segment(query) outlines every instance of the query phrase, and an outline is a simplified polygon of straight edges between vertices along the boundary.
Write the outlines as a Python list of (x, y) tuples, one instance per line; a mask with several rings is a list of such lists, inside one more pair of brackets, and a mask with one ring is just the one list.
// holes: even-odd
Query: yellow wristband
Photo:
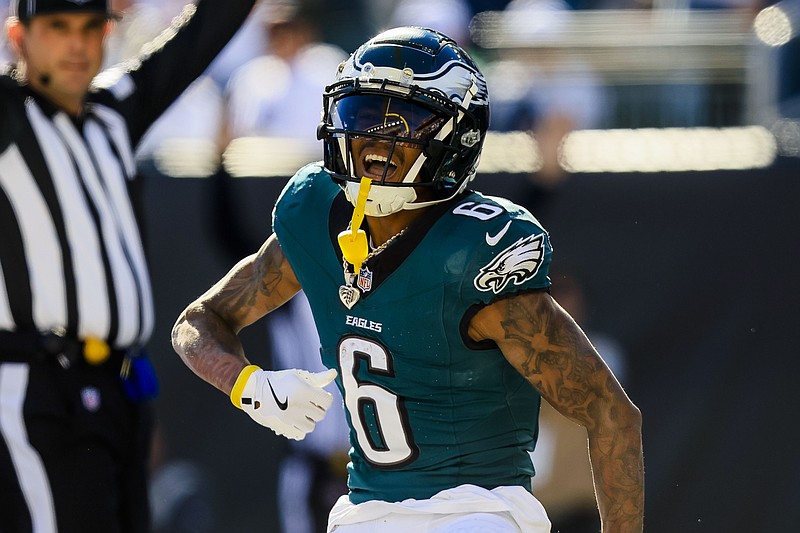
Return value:
[(230, 398), (234, 406), (241, 409), (241, 397), (244, 388), (250, 376), (256, 371), (262, 369), (256, 365), (248, 365), (241, 371), (234, 384), (230, 394)]

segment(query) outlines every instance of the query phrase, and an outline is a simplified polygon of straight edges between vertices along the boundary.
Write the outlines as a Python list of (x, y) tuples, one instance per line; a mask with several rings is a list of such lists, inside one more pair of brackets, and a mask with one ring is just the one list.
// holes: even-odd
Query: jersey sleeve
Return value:
[[(473, 203), (462, 208), (484, 213), (487, 218), (483, 220), (477, 218), (468, 224), (473, 244), (472, 254), (466, 264), (461, 290), (461, 298), (468, 305), (485, 305), (496, 299), (522, 291), (547, 289), (551, 283), (548, 275), (552, 252), (549, 234), (527, 210), (509, 201), (477, 195)], [(457, 207), (453, 214), (460, 214)]]
[(273, 229), (289, 262), (302, 285), (307, 271), (300, 266), (317, 263), (321, 260), (321, 250), (331, 248), (325, 245), (329, 240), (327, 225), (327, 211), (333, 198), (340, 191), (319, 163), (311, 163), (302, 168), (289, 180), (278, 198), (273, 211)]

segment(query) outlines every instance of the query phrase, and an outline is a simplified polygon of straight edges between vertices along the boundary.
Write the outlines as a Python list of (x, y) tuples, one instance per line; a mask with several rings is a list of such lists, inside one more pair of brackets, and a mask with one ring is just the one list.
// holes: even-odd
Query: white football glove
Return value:
[(230, 395), (232, 403), (243, 410), (256, 422), (271, 429), (277, 434), (296, 440), (301, 440), (315, 428), (316, 423), (323, 419), (333, 400), (333, 396), (322, 388), (336, 379), (337, 371), (333, 369), (317, 373), (294, 369), (278, 371), (266, 371), (253, 364), (244, 368), (236, 381)]

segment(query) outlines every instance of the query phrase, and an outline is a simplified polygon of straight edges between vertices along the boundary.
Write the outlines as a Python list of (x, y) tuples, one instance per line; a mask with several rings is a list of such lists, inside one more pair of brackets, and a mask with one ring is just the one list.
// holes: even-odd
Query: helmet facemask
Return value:
[[(325, 143), (325, 165), (345, 192), (349, 201), (355, 205), (361, 177), (358, 168), (368, 169), (374, 177), (365, 214), (372, 216), (384, 216), (401, 210), (424, 207), (450, 198), (462, 190), (474, 171), (473, 167), (467, 176), (464, 170), (453, 168), (453, 162), (467, 159), (475, 144), (482, 141), (478, 120), (464, 107), (434, 91), (385, 79), (364, 81), (358, 78), (344, 80), (328, 87), (324, 99), (324, 117), (319, 132)], [(397, 170), (398, 156), (414, 152), (407, 150), (397, 150), (399, 145), (417, 150), (416, 160), (405, 165), (407, 169), (402, 179), (387, 179)], [(469, 134), (455, 135), (458, 130)], [(356, 154), (363, 159), (356, 162)]]
[[(438, 198), (447, 182), (435, 179), (447, 156), (458, 157), (458, 148), (450, 144), (455, 126), (464, 113), (456, 104), (435, 93), (416, 87), (403, 87), (385, 79), (379, 84), (362, 82), (356, 78), (330, 86), (325, 98), (324, 136), (325, 142), (325, 161), (334, 178), (345, 191), (350, 201), (355, 203), (362, 172), (358, 169), (364, 169), (374, 178), (366, 213), (371, 216), (384, 216), (400, 210), (421, 207), (428, 202), (416, 202), (419, 190), (423, 197)], [(398, 169), (398, 158), (411, 157), (415, 152), (417, 157), (412, 161), (401, 160), (407, 170), (401, 179), (389, 179)], [(413, 150), (398, 150), (399, 145)]]

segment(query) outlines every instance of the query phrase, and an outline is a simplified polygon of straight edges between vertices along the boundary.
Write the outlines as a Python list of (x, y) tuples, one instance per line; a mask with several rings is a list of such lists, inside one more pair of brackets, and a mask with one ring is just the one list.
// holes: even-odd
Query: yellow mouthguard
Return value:
[(363, 221), (365, 208), (368, 195), (371, 184), (371, 179), (366, 177), (362, 177), (360, 184), (358, 196), (355, 206), (351, 222), (350, 231), (346, 230), (339, 233), (338, 240), (344, 259), (354, 266), (354, 272), (359, 272), (362, 264), (368, 254), (368, 245), (366, 232), (360, 228)]

